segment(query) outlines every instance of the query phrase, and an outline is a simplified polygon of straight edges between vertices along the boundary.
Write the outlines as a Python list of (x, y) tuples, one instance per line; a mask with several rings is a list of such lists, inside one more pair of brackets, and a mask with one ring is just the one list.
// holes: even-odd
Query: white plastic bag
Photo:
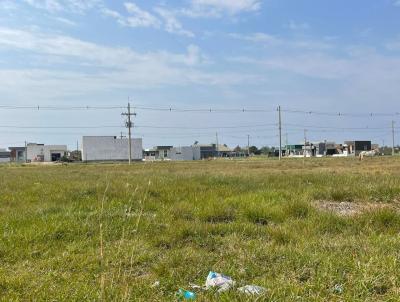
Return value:
[(209, 288), (217, 287), (218, 288), (218, 292), (221, 292), (226, 291), (230, 289), (235, 285), (235, 281), (233, 281), (230, 277), (214, 272), (209, 272), (206, 282), (206, 289), (211, 289)]
[(238, 288), (238, 291), (248, 295), (261, 295), (265, 293), (266, 292), (266, 288), (260, 286), (252, 285), (248, 285)]

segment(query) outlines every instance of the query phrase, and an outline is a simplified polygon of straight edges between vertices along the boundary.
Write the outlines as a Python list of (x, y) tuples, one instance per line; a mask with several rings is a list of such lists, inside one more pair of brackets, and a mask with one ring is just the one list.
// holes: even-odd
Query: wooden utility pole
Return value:
[(127, 111), (126, 113), (122, 113), (123, 116), (127, 116), (127, 119), (126, 126), (128, 129), (128, 135), (129, 139), (128, 143), (129, 149), (129, 165), (131, 165), (132, 159), (132, 133), (131, 129), (133, 126), (131, 119), (132, 116), (136, 116), (136, 113), (131, 113), (131, 107), (129, 102), (128, 101)]
[(279, 123), (279, 160), (283, 159), (282, 158), (282, 128), (281, 111), (281, 106), (278, 106)]
[(304, 129), (304, 159), (306, 156), (306, 152), (307, 138), (307, 129)]

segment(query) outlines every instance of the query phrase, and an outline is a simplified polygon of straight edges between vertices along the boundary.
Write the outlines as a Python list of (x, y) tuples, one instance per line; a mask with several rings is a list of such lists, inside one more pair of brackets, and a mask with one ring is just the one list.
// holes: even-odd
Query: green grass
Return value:
[[(152, 163), (128, 165), (76, 165), (47, 167), (35, 166), (0, 166), (0, 301), (176, 301), (175, 293), (180, 288), (188, 288), (189, 283), (203, 285), (210, 269), (233, 277), (239, 285), (254, 284), (266, 287), (269, 292), (257, 301), (397, 301), (400, 294), (400, 214), (392, 208), (378, 208), (353, 217), (343, 217), (316, 209), (313, 205), (318, 201), (376, 203), (397, 205), (400, 200), (400, 158), (375, 158), (360, 162), (354, 159), (331, 159), (283, 160), (260, 159), (256, 160), (178, 163)], [(220, 295), (212, 292), (198, 292), (198, 301), (255, 301), (234, 291)], [(344, 288), (342, 293), (333, 290), (338, 283)], [(155, 281), (160, 281), (160, 287), (152, 287)]]

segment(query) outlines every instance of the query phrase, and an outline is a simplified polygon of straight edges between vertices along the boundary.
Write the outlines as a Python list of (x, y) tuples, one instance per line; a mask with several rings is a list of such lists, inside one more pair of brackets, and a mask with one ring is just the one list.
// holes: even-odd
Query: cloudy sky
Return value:
[[(0, 106), (72, 107), (77, 106), (125, 106), (129, 98), (136, 107), (196, 109), (210, 108), (228, 110), (221, 112), (173, 112), (136, 109), (134, 136), (143, 137), (145, 147), (162, 144), (187, 145), (197, 141), (204, 143), (215, 142), (217, 131), (219, 141), (233, 146), (247, 144), (247, 135), (251, 136), (251, 143), (260, 146), (278, 144), (276, 106), (282, 105), (284, 142), (299, 143), (306, 127), (309, 140), (371, 139), (378, 143), (391, 143), (391, 121), (396, 120), (396, 128), (400, 124), (400, 61), (400, 0), (339, 0), (333, 1), (295, 0), (201, 0), (163, 1), (139, 0), (135, 1), (105, 0), (0, 0)], [(118, 135), (126, 130), (120, 108), (105, 110), (49, 110), (0, 108), (0, 147), (23, 145), (24, 141), (53, 144), (66, 143), (72, 148), (83, 135)], [(296, 110), (330, 113), (325, 115), (290, 112)], [(241, 108), (254, 109), (250, 112), (228, 111)]]

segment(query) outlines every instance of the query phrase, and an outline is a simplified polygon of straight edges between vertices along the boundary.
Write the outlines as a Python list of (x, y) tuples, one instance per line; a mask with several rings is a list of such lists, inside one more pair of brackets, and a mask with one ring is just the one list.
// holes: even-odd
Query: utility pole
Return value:
[(306, 152), (307, 138), (307, 129), (304, 129), (304, 159), (306, 156)]
[(247, 135), (247, 139), (248, 139), (247, 145), (248, 157), (250, 157), (250, 135)]
[(392, 121), (392, 156), (396, 155), (395, 154), (395, 123), (396, 122)]
[(120, 114), (123, 116), (127, 116), (127, 119), (126, 126), (128, 129), (128, 135), (129, 139), (128, 143), (129, 147), (129, 165), (131, 165), (132, 159), (132, 146), (131, 129), (133, 126), (133, 124), (131, 120), (131, 116), (136, 116), (136, 113), (131, 113), (131, 107), (129, 101), (128, 103), (127, 111), (128, 112)]
[(279, 104), (278, 108), (279, 120), (279, 160), (283, 159), (282, 158), (282, 129), (281, 112), (281, 107)]

